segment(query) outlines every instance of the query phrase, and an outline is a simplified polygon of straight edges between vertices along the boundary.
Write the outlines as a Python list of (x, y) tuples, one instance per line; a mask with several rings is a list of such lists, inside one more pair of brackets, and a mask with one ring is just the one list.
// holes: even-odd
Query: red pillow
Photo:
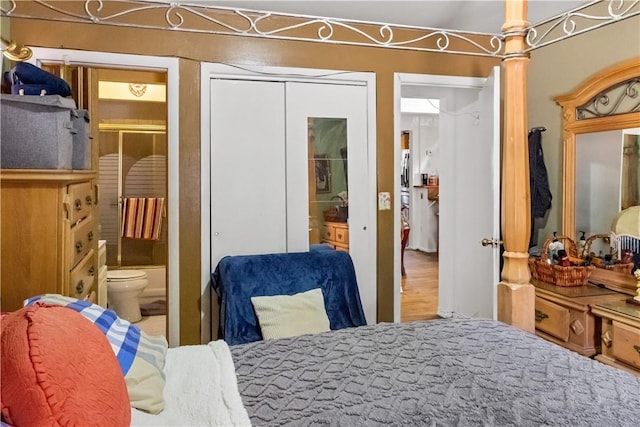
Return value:
[(1, 404), (3, 420), (14, 425), (47, 425), (56, 426), (83, 425), (126, 426), (130, 424), (131, 410), (125, 381), (117, 360), (104, 334), (90, 321), (74, 310), (58, 306), (36, 305), (2, 316), (1, 329)]

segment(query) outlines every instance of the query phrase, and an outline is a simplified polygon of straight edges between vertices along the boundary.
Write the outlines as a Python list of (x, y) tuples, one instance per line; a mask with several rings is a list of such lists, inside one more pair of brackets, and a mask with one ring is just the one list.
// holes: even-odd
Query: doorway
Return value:
[(98, 181), (100, 190), (99, 219), (99, 234), (105, 245), (108, 270), (133, 270), (146, 273), (147, 284), (138, 297), (142, 318), (136, 325), (149, 334), (166, 336), (167, 294), (166, 266), (167, 262), (167, 227), (168, 221), (165, 208), (167, 200), (167, 144), (166, 129), (167, 115), (166, 92), (167, 72), (104, 68), (93, 68), (98, 87), (97, 107), (91, 114), (91, 121), (98, 121)]
[[(434, 292), (427, 298), (437, 298), (436, 314), (440, 317), (463, 315), (471, 317), (495, 317), (499, 276), (499, 249), (481, 247), (482, 236), (499, 239), (499, 146), (500, 124), (499, 67), (495, 67), (488, 78), (419, 75), (395, 73), (395, 94), (396, 176), (395, 206), (401, 206), (401, 170), (402, 158), (401, 135), (408, 125), (402, 121), (401, 98), (415, 98), (439, 100), (439, 113), (420, 117), (413, 133), (425, 135), (425, 141), (419, 140), (411, 154), (414, 158), (411, 162), (413, 169), (409, 176), (411, 238), (409, 248), (426, 249), (426, 236), (419, 235), (430, 226), (437, 231), (435, 240), (437, 259), (432, 259), (431, 265), (437, 262), (437, 297)], [(396, 209), (396, 236), (394, 321), (401, 322), (401, 268), (400, 209)], [(427, 219), (431, 213), (438, 219), (431, 224)], [(437, 176), (436, 180), (428, 182), (429, 174)], [(428, 211), (437, 205), (437, 211)], [(422, 174), (427, 176), (423, 185)]]
[[(166, 221), (164, 225), (166, 237), (163, 251), (155, 250), (156, 254), (163, 252), (160, 258), (164, 258), (166, 269), (152, 271), (165, 279), (166, 309), (166, 321), (163, 328), (170, 346), (176, 346), (179, 342), (179, 273), (178, 195), (178, 59), (145, 56), (59, 49), (33, 48), (34, 55), (30, 61), (36, 65), (48, 64), (59, 67), (101, 70), (115, 70), (126, 73), (161, 73), (165, 82), (164, 93), (166, 102), (163, 108), (166, 126), (166, 157), (165, 166), (166, 186)], [(86, 82), (97, 93), (98, 89), (97, 78)], [(99, 134), (97, 123), (94, 119), (92, 130), (94, 137)], [(129, 88), (127, 83), (127, 91), (144, 91), (143, 87), (137, 86)], [(98, 145), (96, 141), (93, 155), (98, 157)], [(82, 82), (84, 76), (77, 80)]]
[(402, 87), (401, 110), (401, 205), (403, 233), (408, 231), (408, 236), (403, 236), (401, 251), (402, 269), (401, 322), (438, 318), (438, 280), (439, 257), (438, 249), (439, 221), (439, 197), (440, 139), (440, 98), (423, 98), (425, 91), (421, 86), (406, 85)]

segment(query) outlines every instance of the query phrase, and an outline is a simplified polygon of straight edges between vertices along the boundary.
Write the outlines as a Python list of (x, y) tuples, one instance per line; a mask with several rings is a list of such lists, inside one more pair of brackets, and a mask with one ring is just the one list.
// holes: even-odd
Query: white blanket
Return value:
[(159, 415), (152, 415), (132, 408), (131, 426), (251, 426), (250, 421), (239, 394), (233, 361), (227, 343), (220, 340), (204, 345), (183, 346), (168, 349), (165, 367), (166, 383), (164, 391), (165, 408)]

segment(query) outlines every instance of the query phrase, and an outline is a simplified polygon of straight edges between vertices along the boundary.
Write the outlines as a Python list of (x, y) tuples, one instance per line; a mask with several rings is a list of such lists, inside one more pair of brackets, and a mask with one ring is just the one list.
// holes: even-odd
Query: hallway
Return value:
[(438, 304), (438, 253), (427, 253), (415, 250), (406, 250), (405, 255), (405, 262), (406, 276), (402, 277), (402, 284), (403, 292), (401, 295), (401, 322), (405, 322), (438, 318), (437, 312)]

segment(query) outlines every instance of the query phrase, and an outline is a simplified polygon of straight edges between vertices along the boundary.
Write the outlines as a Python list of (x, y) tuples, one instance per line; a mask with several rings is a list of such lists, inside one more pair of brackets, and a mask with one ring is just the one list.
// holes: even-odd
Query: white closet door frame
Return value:
[[(201, 341), (206, 342), (211, 338), (211, 309), (210, 302), (211, 248), (208, 236), (211, 236), (210, 217), (211, 194), (210, 181), (210, 144), (211, 128), (209, 119), (211, 114), (210, 91), (210, 81), (217, 78), (228, 79), (232, 78), (289, 82), (317, 82), (335, 84), (358, 84), (367, 86), (367, 154), (369, 180), (367, 190), (367, 214), (368, 228), (371, 238), (367, 254), (371, 267), (368, 277), (362, 279), (369, 283), (377, 284), (377, 270), (376, 265), (377, 247), (376, 243), (377, 229), (377, 210), (376, 151), (376, 95), (375, 88), (376, 82), (374, 73), (336, 71), (332, 70), (261, 66), (236, 66), (213, 63), (201, 63), (201, 237)], [(369, 323), (376, 323), (377, 319), (367, 319)]]

